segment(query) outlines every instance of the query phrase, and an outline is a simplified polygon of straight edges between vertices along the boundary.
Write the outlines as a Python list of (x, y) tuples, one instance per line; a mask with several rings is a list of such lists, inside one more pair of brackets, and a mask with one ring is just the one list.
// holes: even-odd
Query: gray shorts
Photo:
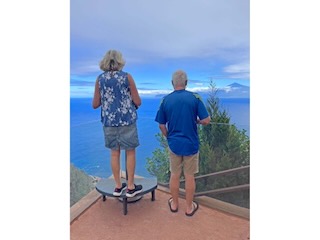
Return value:
[(137, 130), (136, 123), (127, 126), (111, 127), (107, 127), (103, 126), (104, 135), (105, 139), (105, 146), (113, 150), (118, 150), (120, 147), (120, 149), (129, 150), (135, 149), (139, 144), (138, 134)]

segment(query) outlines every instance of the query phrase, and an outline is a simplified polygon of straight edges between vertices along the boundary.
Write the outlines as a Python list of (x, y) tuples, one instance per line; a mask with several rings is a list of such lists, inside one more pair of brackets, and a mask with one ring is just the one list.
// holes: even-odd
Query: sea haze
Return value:
[[(101, 177), (108, 177), (112, 174), (110, 166), (110, 150), (104, 147), (104, 139), (102, 127), (100, 120), (100, 108), (95, 110), (91, 106), (92, 98), (70, 98), (70, 162), (85, 172), (90, 175)], [(137, 157), (136, 170), (136, 174), (147, 177), (150, 176), (146, 169), (146, 158), (151, 158), (154, 150), (160, 146), (155, 136), (159, 131), (158, 124), (154, 120), (157, 111), (162, 98), (142, 98), (142, 104), (138, 111), (138, 120), (137, 122), (140, 145), (136, 150)], [(228, 112), (231, 119), (231, 124), (235, 124), (239, 129), (245, 129), (249, 137), (250, 131), (250, 98), (220, 98), (220, 107)], [(121, 168), (125, 171), (124, 153), (122, 153)], [(202, 99), (206, 102), (206, 96)]]

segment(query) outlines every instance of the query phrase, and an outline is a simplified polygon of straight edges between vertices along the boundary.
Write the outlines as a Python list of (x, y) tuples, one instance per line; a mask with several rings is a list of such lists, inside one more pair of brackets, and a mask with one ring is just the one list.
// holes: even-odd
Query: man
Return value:
[(188, 216), (192, 216), (198, 210), (199, 206), (197, 202), (193, 201), (195, 189), (195, 183), (194, 174), (198, 173), (199, 149), (199, 139), (197, 129), (197, 123), (200, 124), (205, 125), (209, 124), (211, 119), (199, 95), (186, 90), (185, 89), (187, 85), (187, 76), (185, 72), (181, 70), (177, 70), (172, 77), (172, 84), (174, 88), (173, 92), (163, 98), (156, 116), (155, 121), (159, 123), (159, 127), (162, 133), (167, 139), (170, 152), (170, 191), (172, 196), (168, 201), (171, 212), (177, 212), (179, 205), (179, 194), (180, 178), (183, 168), (185, 179), (186, 201), (186, 209), (185, 214)]

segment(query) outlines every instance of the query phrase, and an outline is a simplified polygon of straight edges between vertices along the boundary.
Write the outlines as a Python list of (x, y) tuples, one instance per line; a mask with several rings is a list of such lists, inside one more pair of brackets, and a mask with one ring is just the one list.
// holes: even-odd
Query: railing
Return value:
[[(250, 185), (248, 182), (247, 184), (243, 184), (234, 186), (225, 187), (217, 189), (213, 189), (205, 191), (195, 192), (194, 196), (196, 197), (201, 196), (207, 196), (212, 197), (216, 195), (229, 193), (233, 193), (243, 191), (250, 191)], [(206, 179), (210, 177), (212, 178), (216, 178), (220, 177), (235, 174), (233, 173), (245, 172), (250, 170), (250, 166), (248, 165), (249, 166), (244, 166), (236, 168), (221, 171), (213, 173), (197, 176), (195, 177), (196, 183), (201, 180)], [(158, 184), (165, 187), (169, 187), (169, 183), (164, 183), (158, 182)], [(249, 199), (247, 199), (247, 203), (246, 204), (242, 204), (241, 206), (249, 208)], [(180, 189), (180, 195), (184, 196), (186, 194), (185, 193), (184, 189)], [(181, 179), (179, 184), (183, 184), (185, 181), (185, 179)], [(230, 202), (234, 204), (236, 203), (232, 202)], [(240, 204), (235, 204), (238, 205)]]

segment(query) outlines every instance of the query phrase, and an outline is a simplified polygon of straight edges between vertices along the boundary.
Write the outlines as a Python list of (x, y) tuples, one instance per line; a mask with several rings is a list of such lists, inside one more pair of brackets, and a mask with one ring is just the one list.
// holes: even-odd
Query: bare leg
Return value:
[(192, 202), (194, 197), (195, 187), (195, 180), (194, 175), (186, 175), (185, 173), (185, 180), (186, 198), (186, 204), (187, 208), (186, 209), (186, 213), (191, 213), (193, 209), (192, 208)]
[(117, 188), (121, 188), (120, 170), (120, 149), (116, 150), (111, 150), (111, 166), (114, 178), (116, 185)]
[(128, 188), (130, 189), (134, 189), (134, 180), (135, 168), (136, 162), (135, 149), (131, 149), (133, 150), (126, 150), (127, 158), (127, 165), (128, 183)]
[(171, 207), (172, 205), (172, 209), (177, 209), (178, 207), (179, 196), (180, 178), (180, 174), (175, 174), (171, 173), (170, 178), (170, 190), (172, 197), (173, 201)]

